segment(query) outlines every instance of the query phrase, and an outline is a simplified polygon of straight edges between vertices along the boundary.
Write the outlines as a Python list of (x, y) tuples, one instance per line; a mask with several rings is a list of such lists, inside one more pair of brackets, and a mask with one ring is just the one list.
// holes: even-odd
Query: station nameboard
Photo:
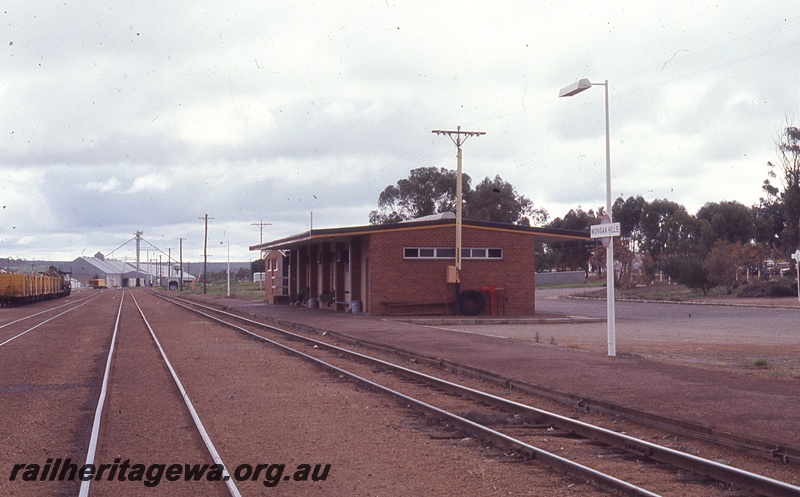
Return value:
[(603, 238), (607, 237), (620, 236), (621, 230), (619, 221), (614, 223), (611, 223), (594, 225), (590, 227), (590, 234), (591, 238)]
[(604, 214), (599, 225), (594, 225), (590, 227), (590, 237), (593, 239), (600, 238), (603, 246), (607, 248), (610, 244), (613, 236), (620, 236), (621, 232), (620, 223), (612, 223), (609, 214)]

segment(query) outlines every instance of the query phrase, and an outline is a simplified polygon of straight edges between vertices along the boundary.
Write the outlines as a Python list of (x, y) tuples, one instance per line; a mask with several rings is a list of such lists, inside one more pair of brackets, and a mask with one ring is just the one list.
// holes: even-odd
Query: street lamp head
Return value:
[(589, 79), (583, 78), (563, 88), (559, 92), (559, 97), (565, 97), (572, 96), (585, 90), (591, 87), (592, 85)]

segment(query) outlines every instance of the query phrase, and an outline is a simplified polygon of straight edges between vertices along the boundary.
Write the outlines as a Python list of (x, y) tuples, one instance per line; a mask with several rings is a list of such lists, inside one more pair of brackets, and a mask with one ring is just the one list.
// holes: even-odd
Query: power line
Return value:
[[(614, 81), (618, 82), (643, 76), (652, 73), (661, 73), (665, 67), (669, 68), (716, 53), (721, 51), (794, 26), (800, 25), (800, 19), (788, 19), (782, 22), (711, 45), (698, 50), (686, 50), (686, 55), (677, 55), (683, 50), (676, 50), (675, 55), (669, 61), (661, 62), (634, 70), (621, 75), (611, 77)], [(645, 92), (661, 86), (665, 86), (681, 80), (694, 77), (704, 73), (727, 67), (798, 46), (800, 41), (793, 42), (728, 60), (724, 60), (719, 56), (713, 61), (717, 63), (658, 82), (621, 91), (617, 93), (618, 97)], [(521, 110), (498, 115), (479, 120), (473, 124), (479, 124), (525, 114), (524, 118), (516, 118), (500, 125), (501, 128), (510, 128), (521, 122), (528, 122), (532, 114), (539, 117), (552, 115), (563, 112), (563, 108), (553, 109), (550, 102), (543, 102), (537, 105)], [(550, 110), (537, 112), (540, 108), (547, 108)]]
[[(663, 70), (667, 65), (672, 66), (684, 63), (740, 44), (784, 29), (795, 25), (800, 24), (800, 19), (790, 20), (763, 28), (750, 33), (744, 34), (717, 44), (708, 46), (698, 50), (677, 50), (672, 58), (665, 63), (657, 64), (639, 69), (626, 74), (614, 77), (614, 81), (620, 81), (640, 75), (640, 74)], [(746, 60), (770, 53), (776, 50), (769, 50), (762, 53), (740, 59), (738, 60)], [(686, 55), (676, 55), (680, 52), (686, 52)], [(784, 48), (795, 45), (795, 43), (780, 48)]]

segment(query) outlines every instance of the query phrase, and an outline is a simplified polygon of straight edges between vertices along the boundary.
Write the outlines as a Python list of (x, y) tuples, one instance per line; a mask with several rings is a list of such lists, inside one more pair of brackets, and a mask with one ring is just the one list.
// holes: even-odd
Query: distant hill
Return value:
[[(69, 264), (74, 260), (66, 261), (39, 261), (6, 259), (0, 259), (0, 268), (12, 272), (16, 272), (27, 273), (43, 271), (52, 266), (60, 268)], [(184, 261), (184, 270), (192, 275), (197, 276), (202, 272), (203, 266), (203, 262), (188, 262)], [(227, 262), (209, 262), (207, 265), (209, 274), (227, 270)], [(231, 274), (236, 274), (241, 268), (250, 269), (250, 262), (236, 262), (230, 261)], [(126, 261), (135, 266), (135, 261)]]

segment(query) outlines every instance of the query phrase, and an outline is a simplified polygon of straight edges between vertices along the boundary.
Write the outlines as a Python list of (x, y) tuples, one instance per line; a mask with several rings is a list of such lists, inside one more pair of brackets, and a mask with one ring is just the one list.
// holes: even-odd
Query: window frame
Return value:
[[(403, 260), (427, 260), (450, 259), (455, 259), (455, 248), (447, 247), (403, 247)], [(504, 249), (499, 247), (462, 247), (462, 259), (477, 260), (504, 260)]]

